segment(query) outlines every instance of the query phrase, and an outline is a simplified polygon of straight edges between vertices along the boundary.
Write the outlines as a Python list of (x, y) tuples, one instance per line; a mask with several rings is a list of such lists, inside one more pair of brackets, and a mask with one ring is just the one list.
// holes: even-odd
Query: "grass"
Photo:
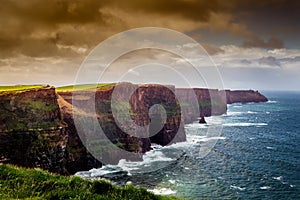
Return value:
[(24, 90), (37, 89), (45, 87), (46, 86), (40, 85), (17, 85), (13, 86), (0, 86), (0, 92), (5, 91), (3, 92), (10, 91), (20, 91)]
[(57, 86), (56, 91), (60, 92), (75, 91), (86, 90), (90, 89), (101, 88), (107, 86), (111, 86), (114, 84), (112, 83), (105, 83), (101, 84), (85, 84), (77, 85), (73, 85), (58, 87)]
[(0, 164), (0, 199), (79, 199), (97, 199), (106, 200), (110, 199), (123, 200), (129, 199), (134, 200), (136, 199), (141, 200), (170, 200), (178, 198), (155, 195), (143, 188), (137, 188), (131, 185), (127, 185), (123, 187), (113, 185), (108, 181), (103, 179), (92, 181), (73, 176), (74, 177), (69, 177), (61, 176), (49, 173), (40, 169), (32, 169), (20, 168), (12, 165)]

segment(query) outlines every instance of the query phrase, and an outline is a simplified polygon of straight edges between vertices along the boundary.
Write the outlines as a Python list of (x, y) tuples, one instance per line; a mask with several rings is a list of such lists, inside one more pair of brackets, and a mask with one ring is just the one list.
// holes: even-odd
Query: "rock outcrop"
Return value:
[(267, 102), (268, 100), (266, 97), (257, 91), (251, 90), (225, 90), (226, 94), (227, 102), (227, 104), (238, 103), (248, 103), (252, 102), (256, 103), (261, 102)]

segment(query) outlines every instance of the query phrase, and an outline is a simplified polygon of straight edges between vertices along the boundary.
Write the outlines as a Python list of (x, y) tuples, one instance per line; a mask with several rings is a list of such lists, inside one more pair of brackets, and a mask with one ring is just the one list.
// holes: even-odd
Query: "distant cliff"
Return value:
[(184, 88), (176, 88), (176, 95), (180, 100), (180, 102), (185, 123), (190, 123), (197, 120), (201, 117), (206, 117), (216, 115), (220, 115), (225, 114), (227, 110), (226, 97), (224, 91), (215, 89), (193, 88), (194, 89)]
[(249, 90), (223, 90), (200, 88), (195, 88), (191, 89), (187, 88), (176, 88), (176, 96), (179, 97), (181, 105), (182, 113), (183, 114), (185, 123), (190, 123), (199, 120), (200, 117), (205, 117), (225, 114), (227, 111), (227, 104), (238, 103), (247, 103), (254, 102), (256, 103), (269, 101), (266, 97), (257, 91)]
[(262, 102), (267, 102), (268, 100), (266, 97), (257, 91), (251, 90), (232, 90), (234, 91), (229, 90), (225, 90), (226, 94), (227, 103), (229, 104), (236, 103), (242, 103), (257, 102), (255, 103)]
[[(93, 157), (83, 144), (74, 122), (74, 116), (84, 116), (88, 133), (96, 137), (89, 145), (99, 149), (101, 155), (101, 148), (106, 148), (102, 141), (97, 139), (97, 133), (90, 123), (95, 116), (108, 139), (116, 146), (126, 151), (139, 155), (151, 149), (151, 143), (156, 143), (164, 146), (177, 142), (185, 141), (184, 123), (190, 123), (201, 117), (225, 114), (227, 109), (226, 103), (264, 102), (268, 100), (261, 94), (254, 91), (237, 91), (206, 89), (184, 89), (154, 84), (138, 85), (126, 83), (104, 85), (94, 90), (89, 89), (61, 91), (56, 92), (54, 87), (47, 86), (22, 90), (0, 92), (0, 163), (10, 163), (27, 167), (40, 167), (49, 171), (64, 174), (72, 174), (78, 171), (101, 167), (102, 163)], [(111, 150), (107, 156), (116, 162), (123, 158), (116, 150)], [(95, 114), (90, 110), (82, 109), (87, 105), (93, 105), (95, 103)], [(117, 87), (121, 93), (113, 93)], [(114, 106), (112, 106), (113, 97), (116, 97)], [(122, 120), (121, 126), (116, 120)], [(132, 92), (126, 101), (127, 95)], [(127, 110), (128, 116), (124, 115)]]

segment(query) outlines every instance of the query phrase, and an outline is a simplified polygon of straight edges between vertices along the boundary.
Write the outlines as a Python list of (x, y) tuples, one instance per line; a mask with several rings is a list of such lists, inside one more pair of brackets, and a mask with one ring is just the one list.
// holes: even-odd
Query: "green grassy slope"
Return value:
[(73, 85), (58, 87), (57, 86), (56, 91), (61, 92), (72, 91), (76, 90), (74, 91), (85, 90), (92, 89), (105, 87), (106, 86), (110, 86), (114, 84), (112, 83), (105, 83), (101, 84), (85, 84), (77, 85)]
[(0, 86), (0, 92), (3, 91), (19, 91), (32, 89), (36, 89), (46, 87), (42, 85), (16, 85), (14, 86)]
[(106, 200), (111, 199), (124, 200), (128, 199), (135, 200), (148, 200), (152, 199), (161, 200), (166, 200), (177, 199), (173, 197), (159, 196), (149, 192), (143, 188), (137, 188), (127, 184), (125, 187), (120, 187), (113, 185), (106, 180), (97, 180), (91, 181), (76, 177), (67, 177), (51, 174), (45, 171), (38, 169), (31, 169), (21, 168), (10, 165), (0, 164), (0, 199), (97, 199)]

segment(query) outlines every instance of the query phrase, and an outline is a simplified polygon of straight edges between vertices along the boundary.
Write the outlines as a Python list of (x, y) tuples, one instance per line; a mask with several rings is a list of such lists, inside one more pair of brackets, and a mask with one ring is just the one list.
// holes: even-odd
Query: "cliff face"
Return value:
[(63, 174), (66, 173), (65, 167), (65, 158), (66, 154), (65, 150), (66, 142), (66, 136), (64, 130), (64, 124), (61, 119), (60, 112), (57, 102), (57, 96), (53, 87), (46, 87), (38, 89), (34, 89), (27, 91), (1, 92), (0, 95), (0, 160), (5, 163), (5, 162), (29, 167), (40, 167), (47, 170)]
[(225, 114), (227, 111), (227, 104), (238, 103), (245, 103), (254, 102), (256, 103), (269, 101), (266, 97), (257, 91), (249, 90), (223, 90), (211, 89), (195, 88), (191, 89), (181, 88), (176, 88), (176, 94), (179, 98), (184, 119), (185, 123), (190, 123), (197, 120), (202, 117), (205, 117)]
[(241, 103), (258, 102), (267, 102), (268, 100), (266, 97), (257, 91), (249, 90), (235, 90), (233, 91), (229, 90), (224, 91), (226, 92), (227, 103), (229, 104), (236, 103)]
[[(141, 153), (150, 150), (151, 143), (156, 143), (162, 145), (170, 144), (176, 142), (185, 141), (184, 124), (180, 114), (180, 108), (174, 94), (174, 86), (170, 89), (164, 86), (156, 85), (146, 85), (140, 86), (129, 83), (121, 83), (121, 84), (109, 86), (105, 88), (101, 88), (94, 91), (61, 92), (59, 92), (59, 95), (70, 104), (76, 101), (76, 105), (88, 112), (93, 112), (85, 107), (95, 101), (96, 114), (100, 125), (104, 132), (111, 142), (117, 145), (121, 148), (127, 151)], [(149, 115), (149, 109), (156, 104), (160, 104), (166, 111), (166, 118), (163, 122), (163, 114), (154, 113)], [(112, 94), (116, 86), (119, 93)], [(64, 114), (64, 119), (72, 118), (65, 114)], [(114, 105), (111, 104), (113, 94), (114, 96)], [(128, 116), (123, 116), (126, 111), (130, 113)], [(67, 124), (73, 124), (72, 120), (64, 120), (70, 122)], [(112, 151), (112, 157), (116, 157), (119, 155), (115, 155)], [(113, 112), (113, 109), (117, 110), (119, 112)], [(133, 93), (128, 96), (131, 91)]]
[[(139, 125), (143, 126), (147, 126), (150, 139), (151, 142), (165, 146), (166, 145), (178, 142), (186, 141), (186, 136), (184, 130), (184, 119), (181, 115), (181, 109), (178, 100), (175, 95), (175, 86), (166, 86), (151, 84), (139, 86), (139, 87), (131, 97), (131, 105), (134, 115), (134, 122)], [(151, 106), (153, 108), (150, 113)]]
[[(72, 174), (78, 171), (101, 167), (102, 163), (93, 157), (83, 144), (86, 139), (86, 135), (80, 137), (74, 122), (74, 116), (84, 117), (87, 135), (93, 139), (87, 145), (96, 151), (95, 153), (110, 160), (115, 164), (124, 157), (114, 148), (102, 156), (103, 150), (111, 147), (101, 140), (93, 122), (95, 118), (110, 142), (120, 149), (139, 155), (151, 149), (151, 143), (156, 143), (164, 146), (177, 142), (185, 141), (184, 123), (191, 123), (199, 118), (214, 115), (220, 115), (226, 113), (226, 103), (232, 103), (263, 102), (268, 100), (261, 94), (254, 91), (223, 91), (208, 89), (177, 89), (173, 86), (165, 86), (152, 84), (144, 85), (136, 85), (129, 83), (120, 83), (98, 88), (94, 91), (88, 90), (56, 93), (54, 87), (46, 87), (21, 91), (0, 92), (0, 163), (10, 163), (27, 167), (40, 167), (49, 171), (64, 174)], [(86, 106), (94, 103), (94, 107)], [(116, 87), (119, 92), (115, 92)], [(132, 159), (141, 159), (135, 157)]]
[(197, 120), (201, 117), (206, 117), (216, 115), (221, 115), (226, 113), (227, 109), (226, 99), (224, 91), (213, 89), (208, 89), (196, 88), (192, 89), (182, 88), (176, 88), (176, 94), (178, 97), (180, 102), (185, 123), (190, 123)]

